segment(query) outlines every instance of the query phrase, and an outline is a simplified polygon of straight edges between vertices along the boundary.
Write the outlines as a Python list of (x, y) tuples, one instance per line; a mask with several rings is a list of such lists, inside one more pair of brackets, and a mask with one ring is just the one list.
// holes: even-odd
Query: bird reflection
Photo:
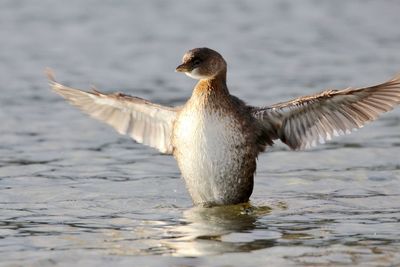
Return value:
[(268, 207), (255, 207), (248, 204), (241, 204), (239, 205), (225, 206), (209, 208), (195, 207), (185, 211), (183, 215), (183, 220), (181, 224), (173, 226), (168, 230), (170, 238), (163, 241), (163, 245), (167, 246), (173, 255), (195, 257), (193, 256), (214, 255), (229, 252), (246, 252), (274, 246), (277, 235), (264, 229), (260, 230), (256, 229), (258, 218), (269, 213), (272, 209)]

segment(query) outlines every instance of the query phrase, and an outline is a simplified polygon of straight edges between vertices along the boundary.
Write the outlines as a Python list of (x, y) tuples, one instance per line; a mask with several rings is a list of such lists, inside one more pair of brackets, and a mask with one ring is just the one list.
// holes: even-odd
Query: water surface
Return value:
[(292, 152), (280, 144), (259, 157), (255, 188), (250, 205), (207, 209), (193, 208), (174, 160), (118, 134), (108, 127), (85, 116), (49, 90), (42, 70), (52, 66), (61, 82), (81, 88), (89, 88), (91, 84), (104, 91), (121, 91), (167, 105), (179, 105), (190, 96), (194, 81), (174, 71), (184, 51), (197, 46), (208, 46), (222, 52), (229, 64), (229, 85), (232, 93), (255, 105), (267, 105), (324, 89), (368, 85), (384, 81), (400, 71), (400, 16), (400, 3), (396, 1), (196, 1), (25, 1), (5, 0), (0, 3), (0, 31), (2, 47), (0, 57), (0, 264), (7, 266), (71, 266), (347, 266), (400, 266), (400, 157), (400, 109), (384, 115), (380, 120), (349, 136), (342, 137), (310, 151)]

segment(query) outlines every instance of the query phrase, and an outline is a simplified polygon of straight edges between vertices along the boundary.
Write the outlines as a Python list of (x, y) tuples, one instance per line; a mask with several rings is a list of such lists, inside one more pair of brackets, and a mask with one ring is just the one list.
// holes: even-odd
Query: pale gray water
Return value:
[(116, 134), (112, 129), (85, 116), (49, 90), (43, 74), (44, 67), (53, 67), (60, 81), (85, 89), (92, 84), (106, 91), (120, 91), (170, 105), (181, 104), (190, 94), (195, 81), (173, 71), (185, 51), (193, 47), (208, 46), (221, 52), (229, 63), (229, 83), (232, 93), (255, 105), (266, 105), (324, 89), (368, 85), (384, 81), (400, 71), (400, 1), (393, 1), (164, 1), (98, 1), (2, 0), (0, 4), (0, 243), (0, 264), (7, 266), (255, 266), (400, 266), (400, 108), (384, 116), (380, 120), (355, 133), (306, 152), (290, 152), (281, 144), (260, 157), (251, 208), (238, 207), (205, 209), (193, 208), (173, 159)]

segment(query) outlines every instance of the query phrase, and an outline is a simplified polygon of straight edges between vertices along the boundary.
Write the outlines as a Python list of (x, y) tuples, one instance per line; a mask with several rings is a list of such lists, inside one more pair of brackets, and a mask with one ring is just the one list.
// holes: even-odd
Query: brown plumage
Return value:
[(187, 52), (183, 58), (183, 62), (175, 69), (199, 81), (193, 91), (191, 98), (181, 107), (167, 107), (155, 104), (143, 99), (122, 94), (103, 94), (97, 91), (87, 92), (64, 86), (56, 82), (52, 74), (48, 72), (51, 87), (71, 103), (98, 120), (104, 121), (115, 128), (120, 133), (129, 135), (138, 142), (154, 147), (167, 154), (173, 154), (177, 161), (194, 204), (208, 206), (217, 205), (234, 204), (248, 201), (253, 189), (253, 178), (256, 168), (256, 158), (267, 146), (271, 146), (276, 139), (280, 139), (293, 150), (304, 149), (329, 140), (333, 136), (349, 133), (354, 129), (361, 128), (368, 122), (376, 119), (379, 115), (392, 109), (400, 103), (400, 76), (379, 85), (357, 89), (331, 90), (266, 107), (255, 107), (249, 106), (235, 96), (230, 95), (226, 83), (227, 64), (219, 53), (207, 48), (197, 48)]
[(252, 112), (273, 139), (280, 139), (292, 149), (301, 149), (308, 148), (324, 141), (329, 140), (334, 136), (341, 135), (348, 133), (355, 129), (363, 127), (365, 124), (378, 118), (380, 114), (392, 110), (396, 105), (400, 104), (400, 75), (387, 82), (373, 86), (355, 89), (348, 88), (343, 90), (328, 90), (314, 95), (302, 97), (289, 101), (262, 108), (254, 108)]

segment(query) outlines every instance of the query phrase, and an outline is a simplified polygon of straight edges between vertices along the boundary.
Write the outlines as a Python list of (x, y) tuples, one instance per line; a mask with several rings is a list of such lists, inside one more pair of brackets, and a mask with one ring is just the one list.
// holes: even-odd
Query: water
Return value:
[(88, 118), (49, 90), (43, 71), (45, 67), (53, 67), (60, 82), (87, 89), (92, 84), (105, 91), (120, 91), (169, 105), (179, 105), (190, 95), (194, 81), (174, 71), (185, 51), (193, 47), (208, 46), (221, 52), (229, 63), (229, 83), (232, 93), (255, 105), (266, 105), (329, 88), (364, 86), (384, 81), (400, 71), (400, 22), (398, 1), (176, 1), (27, 1), (5, 0), (0, 3), (1, 52), (0, 57), (0, 263), (4, 266), (111, 266), (382, 266), (400, 265), (400, 158), (400, 109), (384, 115), (380, 120), (355, 133), (309, 151), (293, 153), (280, 144), (259, 157), (255, 188), (250, 205), (207, 209), (193, 208), (174, 160), (117, 134), (107, 126)]

